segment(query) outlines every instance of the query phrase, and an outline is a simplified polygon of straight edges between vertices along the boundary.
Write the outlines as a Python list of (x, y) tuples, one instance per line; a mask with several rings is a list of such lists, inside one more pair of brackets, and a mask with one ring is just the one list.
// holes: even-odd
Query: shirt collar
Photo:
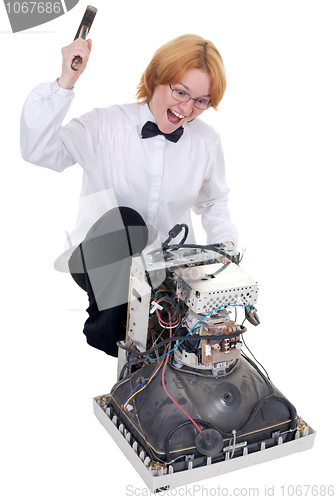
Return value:
[(140, 104), (140, 117), (142, 125), (143, 126), (147, 121), (151, 121), (155, 123), (156, 123), (155, 117), (154, 116), (151, 112), (147, 103), (145, 104)]

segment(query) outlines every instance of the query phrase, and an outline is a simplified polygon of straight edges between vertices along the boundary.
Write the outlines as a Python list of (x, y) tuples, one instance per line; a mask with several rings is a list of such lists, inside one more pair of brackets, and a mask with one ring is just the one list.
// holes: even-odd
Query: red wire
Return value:
[[(188, 418), (193, 424), (200, 433), (202, 433), (202, 431), (200, 428), (188, 413), (182, 408), (168, 392), (165, 385), (164, 379), (164, 375), (166, 367), (168, 360), (168, 356), (167, 354), (164, 366), (162, 372), (162, 385), (167, 395), (182, 411)], [(171, 343), (170, 343), (168, 348), (168, 352), (170, 349)], [(169, 315), (169, 324), (170, 322), (170, 313)], [(170, 334), (170, 338), (172, 334), (172, 332), (171, 331)]]
[(177, 321), (174, 323), (173, 324), (169, 321), (168, 323), (162, 320), (162, 319), (157, 309), (156, 312), (156, 313), (159, 319), (163, 325), (169, 325), (170, 328), (172, 328), (172, 327), (177, 325), (178, 323), (178, 321)]

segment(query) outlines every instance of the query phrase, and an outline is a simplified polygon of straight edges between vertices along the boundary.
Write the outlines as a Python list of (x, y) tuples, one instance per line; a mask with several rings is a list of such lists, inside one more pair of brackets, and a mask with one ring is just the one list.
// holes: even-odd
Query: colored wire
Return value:
[[(166, 322), (163, 320), (162, 319), (159, 312), (156, 309), (157, 318), (158, 316), (158, 321), (160, 325), (161, 326), (167, 329), (172, 329), (177, 328), (180, 324), (180, 320), (178, 320), (174, 323), (170, 323)], [(171, 326), (168, 326), (169, 325)]]
[(242, 248), (242, 254), (240, 260), (238, 262), (238, 266), (242, 260), (244, 256), (244, 254), (246, 250), (245, 248)]
[[(250, 305), (235, 304), (233, 305), (223, 305), (218, 307), (214, 309), (209, 313), (202, 317), (191, 329), (186, 336), (187, 337), (188, 337), (198, 324), (204, 321), (204, 319), (212, 314), (216, 311), (225, 307), (252, 307), (250, 308), (254, 307)], [(162, 357), (166, 356), (172, 352), (184, 342), (184, 340), (181, 340), (174, 348), (165, 353), (161, 356), (157, 358), (149, 358), (149, 356), (147, 356), (151, 361), (155, 361), (161, 358)]]
[(141, 387), (142, 383), (141, 381), (134, 389), (121, 406), (123, 408), (125, 408), (125, 406), (131, 398), (134, 393), (138, 388), (139, 387)]
[[(193, 424), (199, 432), (203, 432), (200, 428), (192, 418), (175, 400), (169, 393), (165, 385), (164, 375), (168, 360), (167, 356), (165, 360), (163, 355), (161, 362), (153, 373), (150, 378), (145, 380), (147, 382), (144, 386), (142, 381), (136, 386), (132, 392), (121, 406), (125, 410), (128, 402), (132, 399), (149, 385), (151, 381), (158, 373), (164, 362), (164, 366), (162, 372), (162, 385), (164, 390), (167, 395), (171, 400), (186, 416)], [(169, 312), (169, 318), (171, 321), (171, 315)], [(173, 334), (170, 328), (170, 336)], [(168, 350), (170, 348), (171, 342), (168, 346)]]
[(174, 290), (164, 289), (160, 289), (156, 291), (154, 297), (155, 299), (159, 293), (170, 293), (174, 294), (175, 297), (175, 293)]
[[(155, 372), (153, 372), (153, 373), (149, 379), (145, 379), (146, 383), (147, 382), (144, 386), (143, 384), (142, 386), (143, 382), (140, 382), (132, 392), (121, 406), (124, 410), (126, 407), (126, 406), (130, 400), (131, 399), (132, 399), (139, 393), (146, 388), (153, 379), (156, 376), (160, 369), (163, 363), (163, 358), (161, 362), (158, 366)], [(136, 393), (135, 391), (140, 387), (141, 387)]]
[[(171, 319), (171, 320), (175, 319), (175, 317), (179, 314), (180, 310), (180, 302), (178, 302), (175, 307), (175, 310)], [(158, 336), (155, 342), (152, 347), (154, 347), (158, 343), (161, 338), (163, 334), (166, 330), (166, 326), (164, 326), (162, 330)], [(179, 317), (179, 321), (181, 321), (181, 317)], [(159, 359), (158, 357), (157, 359)]]
[[(166, 356), (166, 358), (164, 366), (162, 372), (162, 385), (167, 395), (175, 405), (177, 405), (180, 410), (182, 410), (182, 411), (193, 424), (200, 433), (202, 433), (202, 431), (200, 428), (188, 413), (181, 407), (169, 393), (165, 385), (164, 379), (164, 375), (168, 360), (168, 356)], [(168, 347), (169, 350), (171, 344), (169, 344)], [(170, 334), (171, 336), (171, 331)]]

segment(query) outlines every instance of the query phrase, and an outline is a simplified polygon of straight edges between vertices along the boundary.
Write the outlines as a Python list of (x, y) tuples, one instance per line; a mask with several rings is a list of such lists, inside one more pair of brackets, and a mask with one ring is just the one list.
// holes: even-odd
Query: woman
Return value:
[[(224, 94), (226, 86), (225, 70), (220, 54), (212, 43), (196, 35), (184, 35), (169, 42), (157, 50), (141, 78), (137, 91), (137, 103), (111, 106), (103, 109), (96, 109), (69, 123), (65, 127), (61, 126), (74, 96), (73, 87), (88, 63), (92, 45), (91, 40), (78, 39), (63, 49), (62, 73), (56, 82), (37, 86), (29, 96), (23, 108), (21, 127), (21, 150), (25, 160), (60, 172), (77, 162), (83, 169), (82, 188), (76, 227), (69, 240), (69, 268), (76, 282), (87, 291), (89, 298), (88, 318), (83, 329), (89, 344), (117, 356), (115, 341), (124, 338), (127, 309), (127, 297), (129, 270), (131, 256), (140, 253), (147, 244), (148, 228), (157, 231), (161, 240), (165, 240), (170, 229), (177, 223), (185, 223), (191, 228), (187, 242), (194, 242), (190, 210), (201, 216), (208, 243), (230, 242), (237, 244), (237, 230), (231, 221), (227, 205), (229, 188), (226, 183), (224, 161), (219, 133), (197, 118), (211, 106), (216, 109)], [(71, 69), (71, 62), (76, 55), (82, 56), (83, 64), (77, 73)]]

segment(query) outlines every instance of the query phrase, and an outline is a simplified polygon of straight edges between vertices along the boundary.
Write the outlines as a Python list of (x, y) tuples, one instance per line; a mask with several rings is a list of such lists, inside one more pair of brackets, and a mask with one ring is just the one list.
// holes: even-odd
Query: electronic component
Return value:
[(256, 282), (244, 272), (241, 268), (234, 264), (229, 263), (225, 269), (218, 274), (216, 274), (223, 266), (220, 264), (213, 264), (175, 270), (177, 285), (177, 296), (188, 304), (189, 309), (197, 313), (207, 313), (215, 309), (224, 305), (243, 305), (241, 306), (253, 305), (257, 302), (258, 292), (258, 286)]

